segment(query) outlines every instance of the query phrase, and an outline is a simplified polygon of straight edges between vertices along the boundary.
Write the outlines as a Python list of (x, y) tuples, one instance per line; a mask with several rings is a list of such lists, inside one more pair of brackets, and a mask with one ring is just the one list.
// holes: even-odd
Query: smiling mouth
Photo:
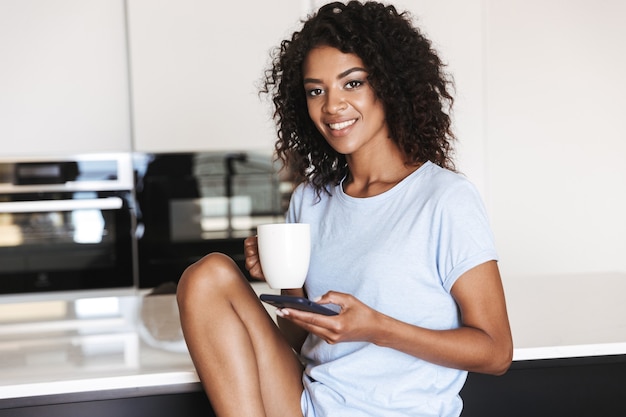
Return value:
[(337, 123), (329, 123), (328, 126), (329, 126), (331, 130), (341, 130), (348, 127), (352, 125), (356, 122), (356, 119), (346, 121)]

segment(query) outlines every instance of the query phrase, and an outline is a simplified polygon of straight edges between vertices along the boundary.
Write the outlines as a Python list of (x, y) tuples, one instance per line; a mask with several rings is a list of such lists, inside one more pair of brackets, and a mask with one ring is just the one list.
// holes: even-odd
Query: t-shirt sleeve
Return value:
[(474, 267), (491, 260), (498, 260), (493, 235), (485, 208), (479, 193), (469, 181), (464, 180), (456, 183), (448, 189), (442, 197), (440, 208), (440, 222), (438, 244), (438, 269), (444, 288), (449, 291), (460, 276)]

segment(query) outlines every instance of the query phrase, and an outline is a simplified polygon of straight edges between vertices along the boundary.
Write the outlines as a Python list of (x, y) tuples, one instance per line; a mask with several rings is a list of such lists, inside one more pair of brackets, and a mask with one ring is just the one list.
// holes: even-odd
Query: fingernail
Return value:
[(315, 297), (312, 301), (314, 302), (318, 302), (320, 301), (322, 297), (320, 296)]
[(277, 310), (276, 308), (275, 313), (278, 317), (284, 317), (284, 312), (282, 310), (278, 309)]

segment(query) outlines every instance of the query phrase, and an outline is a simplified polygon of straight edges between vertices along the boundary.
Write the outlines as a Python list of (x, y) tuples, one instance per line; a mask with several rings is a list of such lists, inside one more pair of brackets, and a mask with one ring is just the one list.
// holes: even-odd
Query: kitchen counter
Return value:
[[(81, 299), (70, 301), (0, 304), (0, 411), (20, 407), (59, 403), (179, 393), (200, 392), (201, 388), (183, 341), (174, 296), (170, 294), (160, 295), (133, 294), (121, 296)], [(626, 289), (626, 274), (604, 274), (515, 278), (504, 281), (515, 346), (514, 361), (524, 363), (553, 359), (626, 355), (626, 303), (622, 302)], [(254, 284), (258, 293), (268, 291), (264, 284)]]
[(461, 393), (464, 403), (463, 417), (524, 417), (585, 416), (622, 417), (626, 414), (626, 403), (621, 400), (626, 394), (626, 321), (626, 303), (622, 300), (626, 289), (626, 273), (603, 273), (554, 276), (506, 277), (504, 283), (514, 342), (514, 360), (507, 374), (496, 377), (471, 372)]
[[(126, 296), (80, 299), (75, 302), (59, 301), (50, 301), (4, 306), (5, 313), (11, 307), (41, 308), (60, 311), (55, 318), (33, 322), (13, 322), (0, 325), (0, 409), (25, 404), (31, 405), (45, 402), (54, 396), (69, 395), (71, 399), (84, 398), (80, 393), (100, 393), (112, 390), (138, 389), (149, 392), (167, 385), (177, 391), (195, 389), (198, 381), (188, 354), (184, 348), (176, 319), (174, 298), (170, 295), (149, 296), (142, 303), (142, 296)], [(155, 312), (154, 318), (158, 325), (141, 321), (142, 309), (147, 307)], [(165, 331), (159, 325), (174, 330)]]
[[(131, 395), (150, 395), (164, 392), (175, 393), (200, 391), (199, 381), (184, 343), (174, 294), (150, 295), (138, 292), (122, 295), (72, 299), (65, 294), (64, 299), (0, 304), (0, 410), (25, 405), (47, 404), (51, 401), (84, 401)], [(258, 292), (273, 292), (261, 282), (253, 285)]]

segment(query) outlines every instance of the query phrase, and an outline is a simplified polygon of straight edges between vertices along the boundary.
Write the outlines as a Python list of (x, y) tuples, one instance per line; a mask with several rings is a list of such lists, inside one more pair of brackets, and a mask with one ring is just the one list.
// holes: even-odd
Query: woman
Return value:
[[(184, 334), (197, 372), (218, 416), (459, 416), (463, 405), (459, 395), (468, 371), (502, 374), (509, 368), (512, 354), (512, 343), (495, 250), (485, 211), (474, 186), (455, 172), (451, 158), (450, 85), (442, 70), (442, 64), (426, 38), (411, 23), (409, 16), (379, 2), (327, 4), (306, 22), (301, 30), (282, 43), (266, 76), (264, 92), (272, 94), (278, 127), (277, 154), (302, 180), (292, 197), (286, 221), (311, 223), (312, 243), (311, 263), (304, 289), (282, 291), (341, 306), (340, 315), (330, 317), (289, 309), (278, 310), (280, 329), (273, 322), (232, 260), (221, 254), (209, 254), (184, 272), (177, 291)], [(252, 276), (263, 280), (255, 236), (245, 241), (246, 265)]]

